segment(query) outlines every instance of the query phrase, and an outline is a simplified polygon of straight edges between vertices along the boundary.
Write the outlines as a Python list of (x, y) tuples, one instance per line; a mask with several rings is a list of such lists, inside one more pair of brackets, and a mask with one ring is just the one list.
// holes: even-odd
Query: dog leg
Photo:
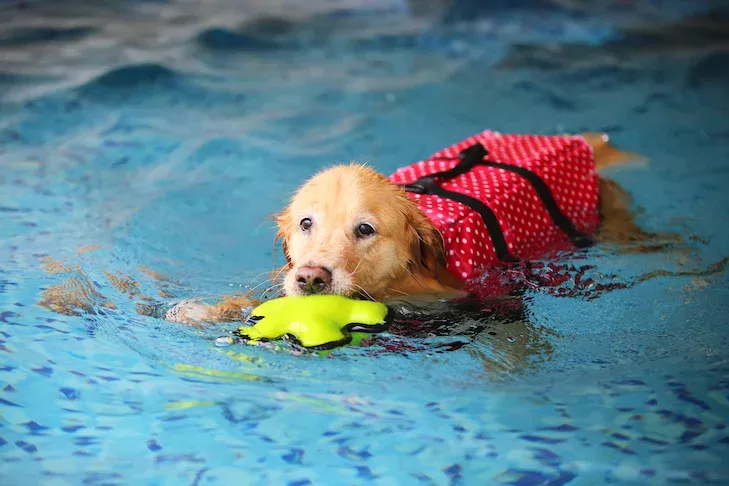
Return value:
[(581, 135), (593, 149), (597, 170), (601, 171), (610, 167), (647, 161), (647, 159), (639, 154), (622, 150), (617, 148), (610, 143), (609, 135), (602, 133), (582, 133)]
[(187, 299), (177, 303), (171, 308), (164, 312), (163, 317), (167, 321), (191, 325), (220, 322), (232, 322), (241, 320), (244, 310), (258, 305), (261, 302), (246, 295), (230, 295), (224, 297), (218, 302), (214, 304), (210, 304), (203, 302), (199, 299)]
[[(599, 207), (601, 223), (596, 236), (597, 241), (619, 245), (624, 248), (620, 251), (645, 253), (659, 251), (679, 241), (678, 235), (672, 234), (660, 234), (647, 232), (636, 223), (635, 213), (631, 210), (632, 202), (632, 197), (617, 183), (600, 175), (599, 182)], [(598, 172), (608, 168), (648, 160), (638, 154), (621, 150), (612, 145), (607, 134), (601, 133), (583, 133), (582, 136), (593, 148), (596, 166)]]

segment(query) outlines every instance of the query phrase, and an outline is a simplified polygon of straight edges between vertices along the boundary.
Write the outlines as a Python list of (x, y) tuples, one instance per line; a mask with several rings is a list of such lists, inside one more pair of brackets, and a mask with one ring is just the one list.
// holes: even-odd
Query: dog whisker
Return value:
[(263, 285), (267, 284), (268, 283), (273, 283), (274, 281), (274, 279), (267, 279), (263, 281), (249, 289), (247, 290), (252, 293)]
[(357, 265), (354, 270), (351, 274), (351, 276), (354, 276), (358, 270), (363, 260), (360, 259)]
[(265, 271), (258, 274), (251, 279), (252, 282), (254, 282), (259, 278), (263, 276), (264, 276), (270, 272)]
[(373, 298), (371, 294), (364, 289), (364, 288), (357, 284), (352, 284), (363, 293), (364, 293), (366, 297), (373, 301), (377, 300)]
[(399, 262), (399, 265), (412, 277), (417, 280), (419, 280), (419, 277), (415, 274), (412, 271), (409, 267), (407, 263)]
[(285, 284), (276, 284), (266, 288), (263, 292), (263, 294), (266, 294), (275, 290), (276, 289), (282, 289), (284, 285)]
[(272, 275), (270, 280), (274, 281), (278, 279), (281, 275), (283, 273), (287, 270), (287, 267), (280, 267), (276, 273)]
[(396, 289), (392, 288), (388, 288), (385, 290), (396, 292), (403, 295), (404, 296), (409, 296), (412, 294)]

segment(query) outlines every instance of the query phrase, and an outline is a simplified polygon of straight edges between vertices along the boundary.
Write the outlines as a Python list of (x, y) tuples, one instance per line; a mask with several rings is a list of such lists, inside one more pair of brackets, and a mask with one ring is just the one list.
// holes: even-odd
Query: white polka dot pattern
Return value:
[[(585, 234), (592, 234), (598, 226), (598, 181), (592, 148), (581, 136), (504, 135), (487, 130), (434, 154), (431, 158), (397, 170), (389, 179), (396, 184), (408, 184), (423, 176), (450, 169), (456, 165), (461, 151), (479, 142), (489, 151), (488, 160), (526, 168), (538, 175), (549, 187), (559, 208), (572, 222), (576, 229)], [(569, 238), (555, 225), (531, 184), (519, 175), (499, 168), (477, 166), (467, 173), (439, 184), (445, 189), (465, 194), (483, 202), (494, 212), (500, 224), (510, 253), (521, 260), (537, 259), (551, 252), (573, 248)], [(448, 269), (465, 281), (489, 267), (499, 263), (489, 234), (480, 215), (465, 205), (436, 196), (408, 193), (442, 234), (446, 243)]]

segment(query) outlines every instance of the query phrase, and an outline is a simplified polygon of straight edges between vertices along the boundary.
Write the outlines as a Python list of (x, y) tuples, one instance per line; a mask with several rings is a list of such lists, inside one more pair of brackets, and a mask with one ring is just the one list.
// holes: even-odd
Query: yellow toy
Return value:
[(250, 327), (242, 327), (233, 333), (243, 342), (253, 344), (281, 339), (295, 346), (312, 351), (329, 350), (349, 344), (358, 345), (362, 339), (371, 333), (385, 331), (392, 319), (392, 314), (386, 305), (378, 302), (356, 300), (336, 295), (314, 295), (310, 296), (285, 297), (269, 300), (253, 310), (247, 321), (256, 323)]

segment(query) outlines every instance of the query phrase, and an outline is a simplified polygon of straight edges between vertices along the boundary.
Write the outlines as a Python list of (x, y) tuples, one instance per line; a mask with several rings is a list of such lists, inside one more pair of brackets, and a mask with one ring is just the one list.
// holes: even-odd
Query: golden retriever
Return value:
[[(276, 216), (277, 239), (281, 241), (287, 262), (275, 275), (282, 276), (283, 293), (287, 295), (301, 295), (321, 292), (363, 297), (380, 301), (434, 301), (462, 296), (461, 282), (446, 269), (444, 241), (438, 231), (404, 191), (372, 168), (359, 164), (333, 166), (313, 176), (292, 197), (287, 207)], [(617, 184), (601, 177), (599, 186), (601, 225), (596, 236), (598, 240), (619, 243), (643, 243), (654, 237), (637, 227), (629, 208), (630, 198)], [(186, 323), (213, 322), (240, 319), (242, 307), (255, 305), (258, 301), (247, 296), (231, 296), (211, 306), (198, 299), (186, 299), (161, 314), (168, 320)], [(630, 160), (635, 155), (613, 148), (605, 134), (582, 134), (593, 149), (598, 171)], [(139, 308), (143, 314), (156, 313), (157, 306), (149, 305), (152, 298), (129, 293), (127, 289), (135, 289), (134, 282), (125, 276), (111, 281), (117, 289), (143, 301)], [(64, 286), (60, 285), (45, 294), (41, 304), (54, 310), (68, 308), (64, 303)], [(125, 281), (129, 285), (116, 285)]]
[[(403, 189), (393, 184), (386, 176), (367, 166), (355, 163), (331, 167), (313, 176), (294, 194), (286, 208), (276, 216), (277, 238), (282, 244), (287, 263), (276, 275), (282, 275), (284, 295), (303, 295), (321, 292), (361, 297), (382, 301), (422, 301), (446, 299), (462, 296), (461, 282), (446, 269), (443, 238)], [(619, 243), (645, 242), (653, 237), (637, 226), (629, 209), (629, 197), (616, 183), (601, 177), (599, 182), (601, 226), (597, 236), (598, 240)], [(256, 305), (245, 297), (233, 297), (211, 306), (191, 301), (182, 302), (166, 314), (167, 319), (183, 322), (219, 320), (239, 315), (241, 305)], [(598, 171), (631, 160), (637, 156), (614, 148), (605, 134), (581, 134), (593, 148)]]

